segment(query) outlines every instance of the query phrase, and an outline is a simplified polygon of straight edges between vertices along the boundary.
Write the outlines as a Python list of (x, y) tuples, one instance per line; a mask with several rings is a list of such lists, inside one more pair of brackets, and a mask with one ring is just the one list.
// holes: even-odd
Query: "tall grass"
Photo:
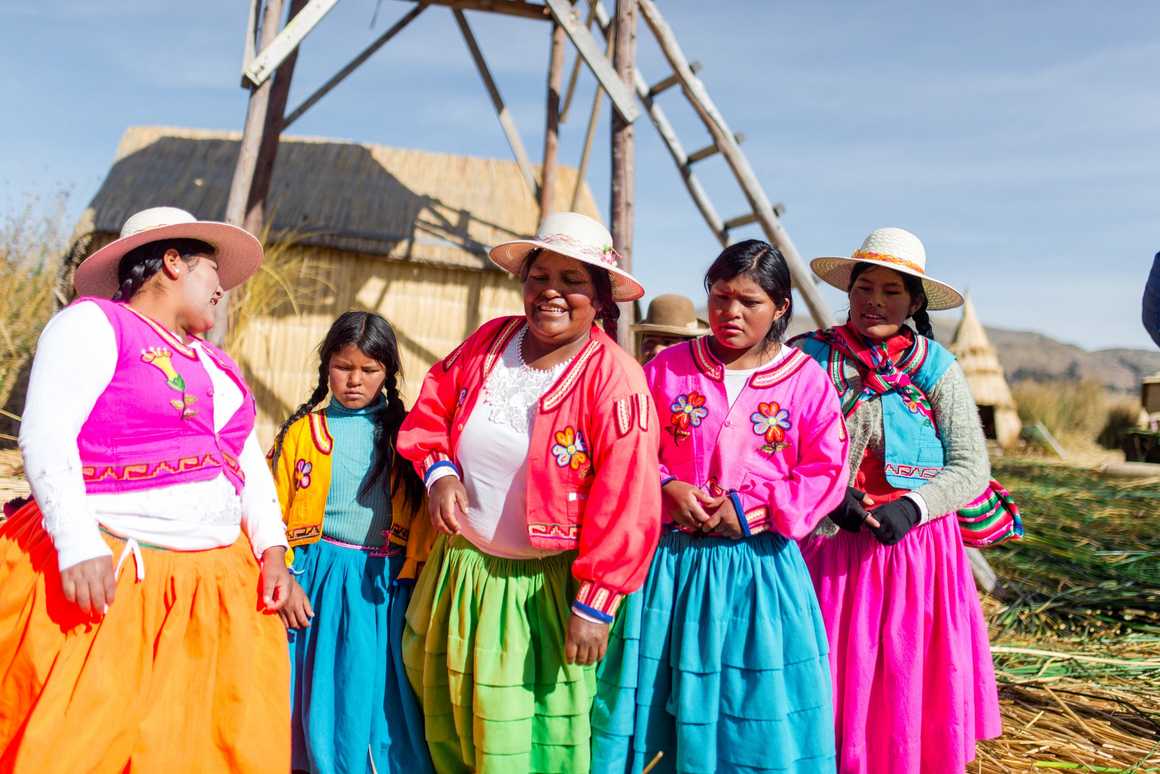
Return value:
[[(48, 202), (31, 198), (18, 210), (0, 218), (0, 310), (0, 406), (22, 404), (21, 396), (13, 394), (32, 355), (40, 332), (54, 310), (54, 288), (60, 263), (67, 249), (70, 230), (67, 214), (68, 196), (62, 193)], [(11, 442), (16, 427), (4, 417), (0, 433), (0, 443)]]

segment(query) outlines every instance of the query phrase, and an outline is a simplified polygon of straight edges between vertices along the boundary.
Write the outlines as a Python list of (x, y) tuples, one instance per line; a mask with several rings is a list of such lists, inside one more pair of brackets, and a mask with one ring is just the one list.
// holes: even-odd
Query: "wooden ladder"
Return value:
[[(699, 65), (689, 63), (672, 32), (653, 0), (637, 0), (640, 13), (672, 70), (670, 75), (650, 85), (638, 68), (634, 68), (634, 85), (636, 93), (666, 146), (690, 195), (712, 233), (722, 246), (729, 244), (731, 231), (753, 223), (759, 224), (770, 243), (777, 247), (786, 258), (794, 284), (806, 303), (817, 326), (827, 327), (833, 324), (833, 318), (807, 266), (780, 220), (785, 207), (771, 203), (740, 146), (742, 137), (733, 133), (712, 101), (705, 86), (697, 76)], [(749, 205), (749, 211), (725, 220), (720, 217), (694, 170), (694, 164), (718, 154), (724, 158)], [(707, 146), (687, 153), (656, 98), (676, 86), (680, 86), (680, 90), (709, 133), (711, 141)], [(600, 0), (593, 3), (594, 18), (607, 39), (612, 28), (610, 16)]]

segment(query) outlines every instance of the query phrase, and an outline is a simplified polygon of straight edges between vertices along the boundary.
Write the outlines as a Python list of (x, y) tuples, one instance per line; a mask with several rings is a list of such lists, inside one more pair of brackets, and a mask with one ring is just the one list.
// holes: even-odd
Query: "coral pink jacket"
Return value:
[[(611, 622), (622, 596), (643, 585), (660, 532), (660, 493), (657, 455), (659, 436), (657, 419), (640, 366), (598, 327), (592, 327), (589, 340), (538, 403), (528, 454), (527, 529), (531, 544), (540, 549), (579, 551), (571, 570), (581, 585), (572, 606), (601, 620)], [(425, 379), (418, 398), (402, 426), (397, 443), (399, 452), (413, 462), (424, 479), (436, 467), (455, 464), (459, 438), (487, 377), (510, 340), (526, 323), (524, 316), (500, 318), (486, 323), (440, 363), (434, 364)]]
[(747, 535), (771, 529), (794, 540), (805, 536), (840, 502), (845, 493), (848, 440), (838, 398), (823, 370), (807, 354), (795, 349), (779, 364), (753, 374), (730, 408), (724, 384), (724, 365), (710, 352), (708, 336), (665, 350), (645, 366), (646, 379), (661, 416), (662, 432), (660, 457), (662, 481), (676, 478), (715, 494), (729, 493)]

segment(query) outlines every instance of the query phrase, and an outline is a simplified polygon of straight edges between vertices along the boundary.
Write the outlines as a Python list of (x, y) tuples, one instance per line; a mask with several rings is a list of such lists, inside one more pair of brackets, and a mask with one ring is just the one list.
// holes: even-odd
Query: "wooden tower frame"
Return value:
[[(582, 61), (598, 81), (577, 178), (584, 180), (603, 95), (607, 94), (612, 102), (610, 231), (629, 271), (632, 267), (635, 178), (634, 126), (642, 105), (666, 146), (695, 205), (720, 244), (728, 244), (730, 231), (755, 222), (788, 260), (794, 284), (820, 327), (832, 324), (831, 314), (781, 221), (782, 205), (772, 205), (741, 149), (742, 137), (731, 132), (698, 76), (699, 63), (689, 63), (653, 0), (615, 0), (614, 16), (597, 0), (464, 0), (402, 0), (414, 6), (292, 111), (285, 110), (300, 43), (339, 0), (286, 0), (251, 0), (245, 42), (241, 84), (250, 91), (239, 154), (227, 203), (226, 220), (258, 234), (264, 225), (266, 202), (281, 133), (430, 6), (444, 6), (452, 12), (485, 87), (526, 184), (538, 202), (543, 219), (555, 185), (559, 122), (571, 101)], [(466, 18), (465, 11), (485, 12), (550, 22), (551, 39), (541, 180), (537, 180), (523, 143)], [(718, 153), (725, 159), (749, 206), (749, 211), (723, 221), (694, 172), (695, 164)], [(687, 153), (658, 102), (659, 95), (677, 85), (710, 134), (709, 145)], [(635, 64), (637, 17), (642, 17), (672, 69), (672, 74), (650, 85)], [(578, 53), (565, 96), (563, 92), (565, 48), (569, 41)], [(215, 336), (224, 336), (228, 302), (219, 304)], [(622, 307), (622, 320), (633, 321), (632, 304)], [(621, 327), (623, 345), (631, 345), (626, 325)], [(606, 44), (602, 47), (591, 29), (593, 23)]]

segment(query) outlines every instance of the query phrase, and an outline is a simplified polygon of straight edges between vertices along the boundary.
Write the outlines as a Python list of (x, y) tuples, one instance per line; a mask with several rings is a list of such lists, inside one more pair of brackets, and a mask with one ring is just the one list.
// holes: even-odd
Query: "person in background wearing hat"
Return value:
[(810, 266), (823, 281), (848, 293), (850, 315), (846, 324), (798, 337), (797, 344), (826, 368), (842, 400), (850, 436), (849, 483), (846, 499), (801, 546), (817, 592), (830, 643), (839, 772), (962, 772), (975, 755), (975, 742), (1000, 735), (1000, 713), (986, 626), (954, 512), (987, 488), (989, 463), (978, 412), (961, 369), (947, 350), (934, 341), (927, 311), (955, 308), (964, 300), (954, 288), (926, 275), (924, 246), (915, 235), (896, 227), (875, 230), (850, 258), (816, 258)]
[(398, 452), (415, 462), (428, 487), (430, 516), (440, 535), (418, 580), (409, 606), (403, 646), (405, 665), (424, 711), (426, 736), (436, 770), (443, 772), (588, 772), (590, 764), (590, 709), (595, 689), (594, 665), (605, 653), (610, 626), (622, 597), (642, 585), (659, 536), (658, 425), (641, 367), (616, 344), (617, 302), (640, 298), (644, 288), (620, 266), (606, 228), (579, 213), (555, 213), (545, 219), (536, 237), (499, 244), (489, 253), (493, 262), (522, 279), (525, 314), (489, 321), (429, 372), (398, 436)]
[(668, 347), (709, 333), (709, 327), (696, 317), (693, 302), (685, 296), (674, 294), (663, 294), (653, 299), (649, 304), (646, 316), (642, 322), (631, 326), (635, 335), (636, 353), (642, 366)]
[(0, 528), (0, 770), (11, 772), (229, 771), (246, 773), (289, 770), (289, 667), (283, 626), (275, 612), (284, 604), (290, 578), (284, 560), (287, 544), (275, 487), (254, 431), (255, 403), (235, 362), (199, 337), (211, 328), (222, 291), (238, 286), (258, 269), (263, 250), (253, 235), (225, 223), (201, 222), (176, 207), (155, 207), (130, 216), (117, 240), (95, 252), (77, 268), (74, 281), (80, 299), (51, 319), (37, 345), (19, 441), (34, 498)]

